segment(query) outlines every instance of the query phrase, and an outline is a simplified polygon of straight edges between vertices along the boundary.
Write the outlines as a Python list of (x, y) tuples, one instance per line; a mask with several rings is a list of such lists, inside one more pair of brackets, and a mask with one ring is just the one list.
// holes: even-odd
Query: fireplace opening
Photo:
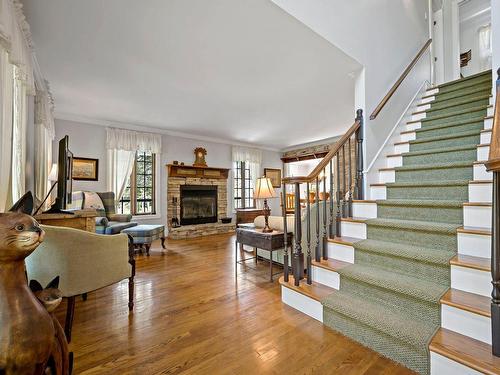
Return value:
[(217, 186), (193, 185), (180, 185), (180, 225), (189, 225), (209, 223), (217, 223)]

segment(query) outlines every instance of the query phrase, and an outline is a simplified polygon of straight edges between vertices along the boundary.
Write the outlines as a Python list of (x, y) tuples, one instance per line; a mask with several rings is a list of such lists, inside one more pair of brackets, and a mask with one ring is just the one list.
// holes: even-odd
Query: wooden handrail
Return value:
[(370, 120), (374, 120), (390, 99), (406, 77), (410, 72), (416, 64), (420, 58), (425, 52), (429, 47), (432, 42), (432, 39), (429, 39), (420, 50), (411, 62), (388, 92), (377, 106), (370, 116)]
[(336, 142), (330, 150), (321, 161), (308, 176), (304, 176), (288, 177), (282, 180), (287, 184), (298, 183), (302, 183), (313, 182), (319, 175), (328, 164), (334, 157), (341, 148), (348, 140), (359, 128), (361, 124), (361, 120), (358, 118), (345, 134)]
[(485, 164), (488, 171), (500, 171), (500, 67), (497, 72), (496, 91), (496, 96), (494, 113), (493, 118), (492, 134), (490, 144), (489, 156), (488, 160)]

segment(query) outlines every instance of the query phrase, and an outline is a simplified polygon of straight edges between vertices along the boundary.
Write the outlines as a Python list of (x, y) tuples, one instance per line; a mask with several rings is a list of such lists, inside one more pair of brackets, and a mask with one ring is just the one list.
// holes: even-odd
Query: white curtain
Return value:
[(481, 71), (491, 69), (492, 63), (492, 41), (491, 28), (491, 24), (480, 27), (478, 31), (479, 37), (479, 62)]
[(10, 184), (12, 149), (12, 98), (13, 76), (13, 68), (8, 59), (8, 55), (5, 49), (0, 46), (0, 134), (0, 212), (5, 212), (8, 207)]
[(125, 189), (127, 180), (131, 174), (136, 152), (139, 151), (151, 152), (157, 154), (161, 154), (161, 136), (157, 134), (139, 132), (121, 129), (111, 128), (107, 128), (107, 134), (106, 147), (108, 152), (107, 184), (109, 190), (114, 192), (116, 203), (120, 200)]
[(233, 162), (241, 162), (243, 161), (248, 164), (252, 178), (254, 182), (257, 178), (261, 177), (262, 151), (257, 149), (250, 148), (237, 146), (232, 146), (232, 158)]
[[(52, 145), (55, 135), (55, 128), (53, 116), (53, 101), (49, 91), (46, 81), (37, 79), (37, 87), (35, 99), (35, 197), (38, 202), (42, 201), (48, 193), (50, 186), (50, 182), (48, 179), (52, 165)], [(46, 206), (41, 208), (45, 210), (50, 202), (46, 202)]]
[(26, 154), (26, 140), (27, 110), (27, 102), (26, 87), (23, 79), (22, 74), (18, 68), (14, 66), (14, 80), (13, 103), (13, 120), (12, 143), (12, 169), (11, 180), (12, 202), (16, 202), (25, 192), (25, 176)]

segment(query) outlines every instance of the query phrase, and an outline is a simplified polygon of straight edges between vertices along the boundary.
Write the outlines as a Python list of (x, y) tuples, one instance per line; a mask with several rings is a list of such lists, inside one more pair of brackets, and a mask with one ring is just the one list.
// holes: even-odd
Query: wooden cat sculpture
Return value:
[(33, 208), (33, 198), (30, 192), (24, 195), (12, 208), (9, 213), (0, 213), (0, 375), (36, 375), (45, 373), (45, 369), (54, 345), (55, 330), (52, 318), (44, 307), (40, 304), (27, 285), (24, 263), (24, 259), (34, 251), (44, 238), (44, 232), (37, 223), (30, 215)]
[(59, 322), (53, 313), (60, 304), (62, 300), (62, 292), (58, 289), (59, 283), (59, 276), (52, 280), (44, 289), (39, 282), (35, 280), (31, 280), (29, 286), (32, 291), (40, 302), (50, 314), (52, 318), (55, 330), (55, 338), (56, 344), (53, 349), (47, 366), (50, 370), (52, 374), (67, 375), (71, 374), (72, 370), (72, 353), (69, 353), (67, 340), (64, 331)]

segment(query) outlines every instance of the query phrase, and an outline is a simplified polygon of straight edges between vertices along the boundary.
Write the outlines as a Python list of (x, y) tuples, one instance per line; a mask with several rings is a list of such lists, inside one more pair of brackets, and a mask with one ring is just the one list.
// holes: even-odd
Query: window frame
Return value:
[[(129, 184), (125, 189), (129, 188), (130, 194), (129, 200), (124, 200), (122, 196), (119, 202), (121, 212), (123, 213), (123, 206), (125, 202), (129, 202), (130, 206), (130, 214), (135, 217), (152, 216), (157, 215), (157, 196), (156, 198), (157, 190), (156, 186), (157, 178), (157, 161), (156, 163), (157, 154), (144, 151), (137, 151), (135, 155), (134, 162), (131, 174), (128, 180)], [(137, 198), (137, 192), (138, 188), (147, 189), (143, 186), (137, 187), (137, 167), (139, 154), (147, 155), (145, 154), (151, 154), (151, 174), (142, 173), (145, 181), (146, 176), (151, 176), (152, 181), (151, 192), (151, 199)], [(151, 205), (152, 209), (151, 212), (137, 212), (137, 204), (138, 200), (145, 202), (151, 201)], [(143, 161), (145, 168), (147, 162)]]
[[(253, 200), (253, 191), (254, 187), (251, 186), (252, 177), (250, 167), (247, 162), (243, 161), (233, 161), (233, 200), (234, 212), (238, 209), (256, 208), (256, 203), (254, 198)], [(238, 179), (240, 182), (240, 187), (237, 187), (237, 183)], [(247, 205), (247, 201), (251, 201), (251, 205)], [(239, 206), (235, 203), (239, 201)], [(247, 194), (252, 196), (248, 198)], [(237, 193), (239, 190), (239, 194)]]

